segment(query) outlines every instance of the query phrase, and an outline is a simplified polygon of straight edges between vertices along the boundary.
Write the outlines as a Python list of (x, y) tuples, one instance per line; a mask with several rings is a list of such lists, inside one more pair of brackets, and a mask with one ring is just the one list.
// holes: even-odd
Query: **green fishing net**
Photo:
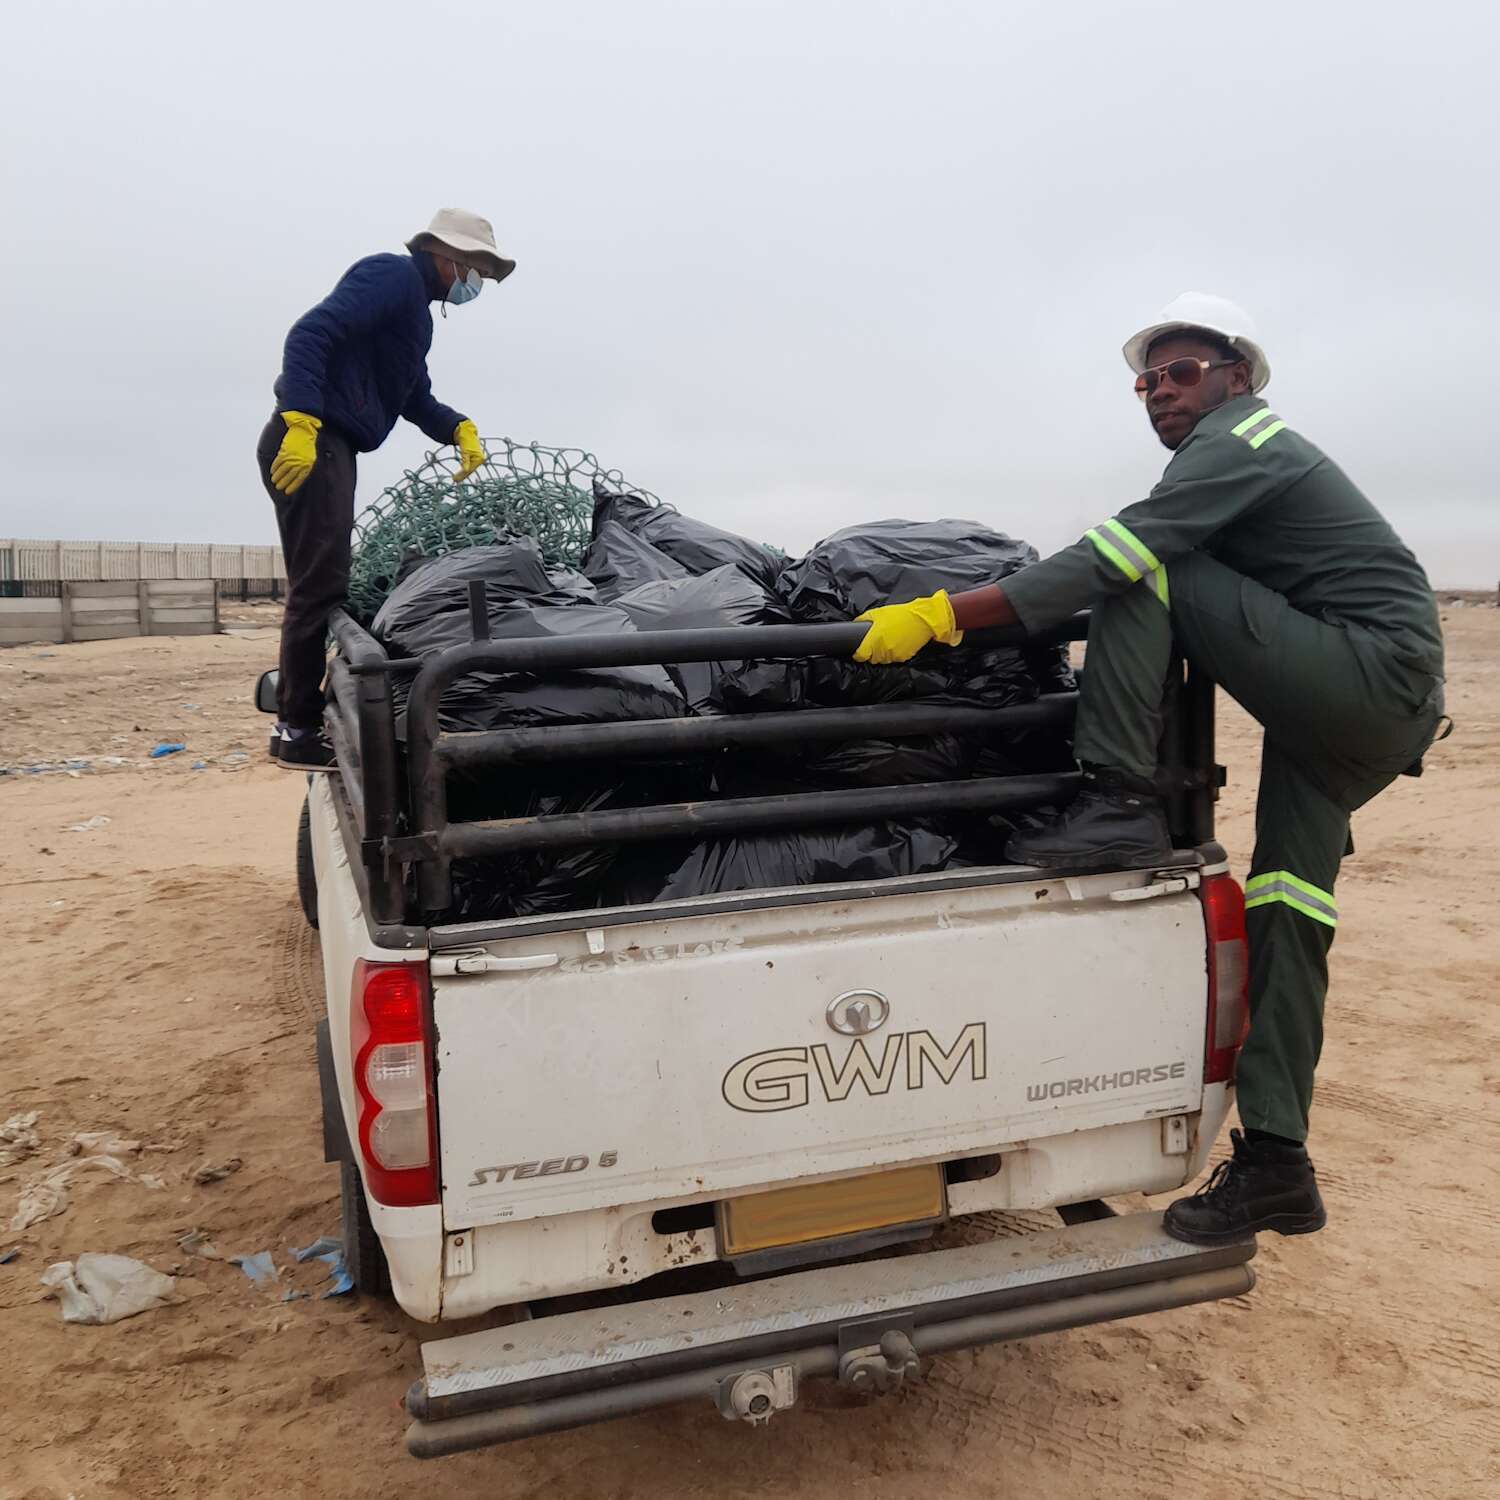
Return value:
[(463, 481), (457, 481), (457, 453), (429, 454), (424, 463), (387, 489), (356, 518), (348, 595), (354, 613), (366, 622), (374, 616), (406, 562), (523, 535), (534, 539), (547, 563), (578, 567), (590, 540), (594, 481), (657, 503), (655, 496), (627, 483), (618, 471), (605, 469), (593, 454), (578, 448), (554, 448), (503, 439), (493, 445), (487, 440), (488, 460)]

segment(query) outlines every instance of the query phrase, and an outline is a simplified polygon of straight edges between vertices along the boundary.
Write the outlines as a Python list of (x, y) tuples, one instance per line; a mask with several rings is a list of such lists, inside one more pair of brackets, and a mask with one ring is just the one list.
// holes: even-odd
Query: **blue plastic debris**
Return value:
[(316, 1256), (321, 1258), (327, 1256), (329, 1252), (341, 1251), (342, 1243), (339, 1239), (329, 1236), (322, 1236), (306, 1247), (299, 1249), (294, 1247), (291, 1252), (294, 1259), (300, 1263)]
[(19, 1247), (15, 1247), (0, 1254), (0, 1265), (7, 1264), (17, 1259), (21, 1253)]
[(185, 744), (181, 743), (160, 742), (149, 751), (148, 758), (157, 759), (186, 750)]
[(230, 1257), (231, 1263), (237, 1265), (252, 1282), (261, 1285), (275, 1282), (279, 1278), (269, 1250), (253, 1254)]
[(203, 760), (196, 760), (191, 764), (191, 769), (195, 771), (206, 769), (208, 763)]
[(326, 1280), (333, 1282), (330, 1287), (319, 1294), (319, 1300), (348, 1293), (353, 1289), (352, 1277), (345, 1266), (342, 1247), (326, 1253), (319, 1254), (316, 1258), (329, 1265), (330, 1269)]
[(352, 1278), (343, 1261), (342, 1250), (335, 1255), (321, 1256), (317, 1258), (328, 1262), (331, 1268), (328, 1279), (332, 1282), (331, 1286), (320, 1294), (320, 1300), (346, 1294), (353, 1290)]

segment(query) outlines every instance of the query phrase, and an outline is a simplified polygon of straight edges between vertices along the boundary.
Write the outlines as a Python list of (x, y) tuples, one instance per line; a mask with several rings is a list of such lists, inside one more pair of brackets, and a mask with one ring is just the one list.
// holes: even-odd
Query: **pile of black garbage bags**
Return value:
[[(636, 496), (596, 487), (592, 540), (579, 571), (545, 565), (534, 541), (517, 537), (419, 562), (405, 571), (372, 624), (391, 655), (422, 657), (472, 640), (469, 582), (484, 580), (492, 639), (850, 621), (867, 608), (945, 589), (956, 592), (1004, 578), (1038, 557), (1031, 546), (973, 522), (884, 520), (844, 528), (797, 559)], [(760, 660), (596, 668), (544, 674), (475, 671), (454, 682), (440, 701), (440, 727), (451, 732), (913, 702), (999, 708), (1074, 688), (1065, 647), (987, 648), (931, 646), (906, 665), (869, 666), (848, 659)], [(621, 905), (735, 890), (881, 878), (997, 861), (1009, 826), (1005, 819), (954, 816), (678, 841), (530, 851), (507, 858), (455, 861), (451, 922)], [(720, 752), (672, 761), (568, 761), (554, 767), (510, 764), (449, 775), (451, 820), (512, 818), (696, 800), (907, 784), (1072, 768), (1068, 737), (1055, 729), (1028, 729), (1004, 735), (863, 740)], [(404, 736), (404, 704), (398, 678), (398, 731)]]

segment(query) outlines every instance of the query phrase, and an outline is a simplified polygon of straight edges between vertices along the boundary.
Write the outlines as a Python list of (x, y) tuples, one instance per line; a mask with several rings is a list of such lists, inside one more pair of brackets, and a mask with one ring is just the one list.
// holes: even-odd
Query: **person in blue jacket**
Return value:
[(516, 263), (498, 254), (491, 223), (475, 214), (447, 208), (407, 244), (409, 255), (379, 254), (362, 259), (348, 269), (328, 296), (294, 323), (285, 341), (281, 373), (274, 387), (276, 408), (256, 447), (261, 478), (275, 506), (288, 584), (279, 660), (278, 723), (269, 743), (272, 758), (290, 770), (330, 770), (335, 759), (321, 727), (328, 616), (347, 593), (356, 477), (355, 454), (377, 450), (400, 417), (412, 423), (436, 443), (457, 445), (461, 480), (487, 459), (473, 420), (434, 398), (425, 361), (434, 332), (430, 303), (461, 305), (479, 295), (483, 279), (504, 280)]

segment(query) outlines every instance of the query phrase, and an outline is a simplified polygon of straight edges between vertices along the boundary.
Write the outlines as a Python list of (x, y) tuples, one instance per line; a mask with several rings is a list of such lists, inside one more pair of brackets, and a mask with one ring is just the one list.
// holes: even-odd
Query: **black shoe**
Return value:
[(1086, 770), (1077, 796), (1051, 825), (1035, 831), (1014, 834), (1007, 843), (1004, 856), (1009, 863), (1046, 868), (1098, 869), (1103, 868), (1142, 868), (1169, 862), (1173, 848), (1161, 800), (1149, 783), (1116, 770)]
[(272, 729), (269, 736), (268, 755), (272, 761), (278, 760), (280, 749), (284, 734), (284, 727), (278, 723)]
[(334, 749), (324, 733), (320, 729), (303, 731), (288, 730), (283, 734), (277, 756), (277, 763), (284, 768), (302, 771), (333, 771), (338, 769)]
[(1168, 1206), (1162, 1227), (1175, 1238), (1193, 1244), (1214, 1245), (1243, 1238), (1266, 1229), (1285, 1235), (1313, 1233), (1325, 1226), (1327, 1216), (1305, 1148), (1264, 1141), (1251, 1142), (1238, 1130), (1232, 1130), (1233, 1156), (1217, 1166), (1201, 1190)]

